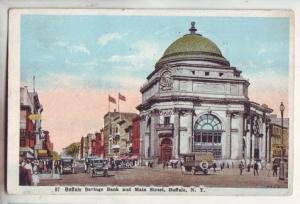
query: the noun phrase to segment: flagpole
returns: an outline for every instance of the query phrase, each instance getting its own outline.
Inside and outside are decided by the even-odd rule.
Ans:
[[[119,93],[118,96],[118,112],[120,112],[119,109]]]

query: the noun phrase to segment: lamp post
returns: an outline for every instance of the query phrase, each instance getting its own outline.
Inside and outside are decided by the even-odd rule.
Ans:
[[[283,103],[282,101],[280,105],[281,117],[281,154],[280,167],[279,178],[280,180],[284,180],[285,179],[284,176],[284,154],[283,149],[284,151],[283,143],[284,145],[283,134],[283,113],[285,108],[283,104]]]

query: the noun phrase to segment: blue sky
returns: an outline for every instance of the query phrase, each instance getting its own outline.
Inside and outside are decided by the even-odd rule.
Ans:
[[[127,78],[137,79],[136,83],[144,81],[146,76],[154,69],[154,64],[161,56],[166,48],[175,40],[188,32],[191,21],[195,21],[198,32],[215,42],[219,47],[226,58],[230,61],[231,65],[236,67],[242,71],[245,78],[252,78],[265,71],[282,76],[288,77],[288,58],[289,18],[245,17],[168,17],[162,16],[158,17],[140,16],[101,16],[25,15],[21,19],[21,80],[26,83],[30,82],[34,74],[37,79],[37,86],[41,89],[61,88],[73,86],[79,86],[83,88],[102,89],[119,89],[123,87],[122,80],[111,80],[113,75],[116,79]],[[78,82],[72,84],[68,83],[60,84],[60,77]],[[135,86],[126,88],[134,88]]]

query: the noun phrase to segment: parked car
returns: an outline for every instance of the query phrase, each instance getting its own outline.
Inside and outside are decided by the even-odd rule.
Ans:
[[[75,168],[74,172],[77,173],[81,173],[85,172],[85,161],[83,160],[78,159],[76,160],[75,161],[74,168]]]
[[[182,163],[182,167],[181,165],[182,171],[182,173],[189,172],[193,175],[201,171],[205,174],[207,174],[209,169],[212,167],[214,158],[212,153],[210,152],[196,152],[198,153],[182,154],[181,153]]]
[[[91,162],[93,159],[97,159],[99,157],[92,156],[90,156],[86,158],[85,161],[85,173],[90,173],[90,166]]]
[[[108,175],[108,161],[104,159],[99,158],[95,158],[95,159],[90,160],[90,175],[91,177],[98,176],[102,176],[107,177]]]
[[[75,173],[74,164],[74,159],[70,157],[64,157],[66,158],[61,158],[61,174],[70,173]]]

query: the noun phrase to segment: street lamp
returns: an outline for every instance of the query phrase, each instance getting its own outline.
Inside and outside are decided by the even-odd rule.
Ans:
[[[283,149],[284,151],[283,143],[284,145],[283,134],[283,113],[285,108],[283,104],[283,103],[282,101],[280,105],[281,117],[281,154],[280,167],[279,178],[280,180],[284,180],[285,179],[284,176],[284,154]]]

